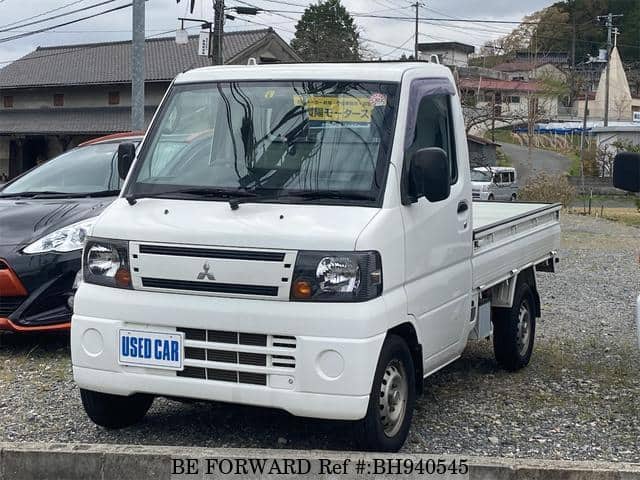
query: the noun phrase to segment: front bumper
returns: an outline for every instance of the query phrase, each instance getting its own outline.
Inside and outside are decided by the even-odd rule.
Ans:
[[[75,381],[81,388],[113,394],[128,395],[139,393],[256,405],[283,409],[295,415],[328,419],[355,420],[365,417],[373,378],[380,351],[386,335],[388,318],[406,308],[402,289],[369,302],[354,304],[318,304],[196,296],[125,290],[82,284],[76,296],[71,333],[72,361]],[[118,332],[120,328],[161,332],[174,332],[178,329],[213,332],[217,335],[263,335],[270,339],[263,346],[211,343],[209,332],[205,340],[185,340],[185,346],[206,351],[207,357],[199,359],[185,359],[185,366],[196,372],[232,373],[223,381],[218,377],[188,378],[169,370],[124,366],[118,364]],[[210,361],[208,352],[221,348],[228,352],[252,352],[267,359],[263,366]],[[285,353],[290,365],[284,369],[271,359],[283,357],[274,339],[285,338],[294,346]],[[253,378],[263,378],[264,384],[241,383],[242,374],[251,374]]]
[[[14,291],[9,295],[2,295],[2,285],[0,285],[0,330],[7,330],[16,332],[69,330],[72,312],[68,298],[73,296],[76,277],[81,268],[81,251],[62,254],[49,254],[26,255],[16,252],[0,252],[0,260],[5,266],[5,272],[10,272],[11,276],[24,286],[24,293],[18,296]]]

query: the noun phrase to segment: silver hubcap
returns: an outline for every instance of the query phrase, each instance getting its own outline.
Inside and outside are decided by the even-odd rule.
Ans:
[[[523,358],[527,354],[529,347],[531,332],[531,318],[530,309],[527,301],[525,300],[521,303],[518,315],[517,340],[518,352]]]
[[[385,435],[391,437],[397,434],[401,427],[405,416],[408,391],[408,386],[406,374],[404,367],[400,361],[393,359],[389,363],[385,369],[384,375],[381,384],[379,399],[380,419],[383,426]]]

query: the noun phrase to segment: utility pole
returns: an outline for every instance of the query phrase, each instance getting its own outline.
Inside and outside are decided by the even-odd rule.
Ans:
[[[131,64],[132,86],[131,129],[135,131],[143,131],[145,126],[144,113],[145,100],[144,95],[145,71],[145,0],[133,0],[132,11],[132,47]]]
[[[225,15],[224,10],[224,0],[214,0],[214,24],[213,31],[214,61],[214,65],[224,65],[223,44],[223,35]]]
[[[420,4],[417,0],[416,3],[412,5],[415,9],[415,31],[414,54],[414,60],[417,61],[419,53],[419,10]]]
[[[606,17],[599,16],[598,19],[600,21],[605,18],[605,26],[607,29],[607,54],[606,77],[604,115],[604,125],[606,128],[609,124],[609,114],[610,92],[610,76],[611,54],[613,46],[612,40],[613,28],[613,22],[614,18],[622,17],[624,15],[614,15],[610,12]]]
[[[581,186],[581,194],[584,195],[585,193],[585,185],[584,187],[585,177],[584,167],[585,161],[585,148],[586,134],[589,112],[589,91],[588,87],[585,91],[585,104],[583,122],[583,126],[581,134],[580,157],[581,162],[580,164]]]
[[[570,94],[570,102],[573,102],[577,94],[576,81],[576,38],[577,34],[576,15],[576,0],[572,0],[570,3],[571,12],[572,30],[571,55]]]

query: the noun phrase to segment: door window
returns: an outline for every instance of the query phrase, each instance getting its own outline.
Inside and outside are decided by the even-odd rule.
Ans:
[[[452,129],[452,117],[450,107],[450,95],[429,95],[422,98],[418,108],[413,136],[413,140],[408,150],[409,154],[423,148],[437,147],[443,149],[447,154],[451,167],[451,184],[456,184],[458,177],[458,172],[455,145],[455,140]]]

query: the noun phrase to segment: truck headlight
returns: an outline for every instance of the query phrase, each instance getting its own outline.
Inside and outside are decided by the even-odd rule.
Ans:
[[[97,216],[89,219],[66,226],[44,236],[29,245],[23,249],[23,253],[28,254],[37,254],[50,252],[63,253],[82,249],[88,234],[94,223]]]
[[[382,292],[382,269],[380,256],[378,252],[371,251],[359,252],[332,252],[300,251],[298,255],[293,275],[290,296],[290,300],[294,301],[329,302],[363,302],[380,296]]]
[[[89,238],[86,243],[83,256],[83,273],[85,282],[107,286],[122,288],[132,288],[131,277],[128,255],[128,243],[124,241],[97,239]]]

